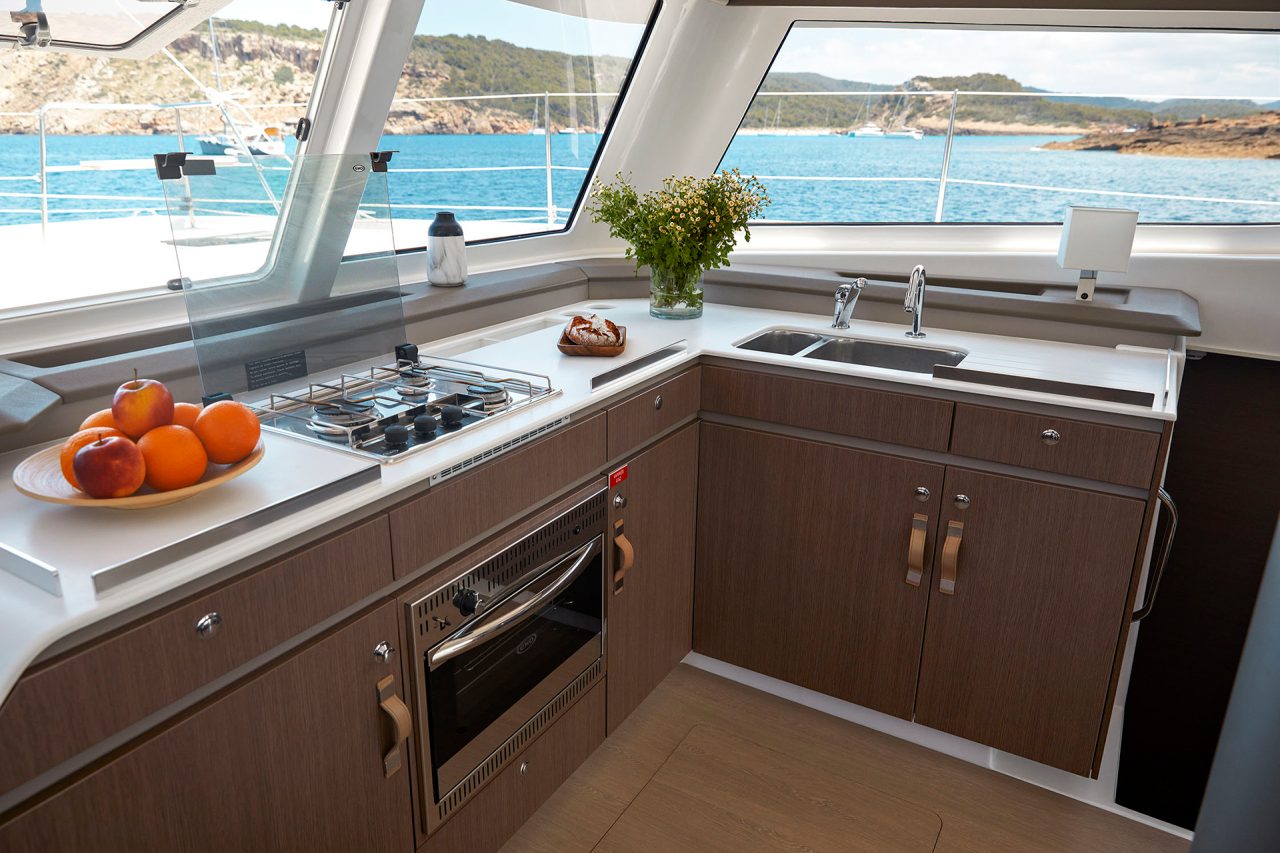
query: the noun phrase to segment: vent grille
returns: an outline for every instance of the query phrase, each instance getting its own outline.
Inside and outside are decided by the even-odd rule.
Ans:
[[[597,681],[603,670],[603,661],[598,659],[496,750],[475,770],[464,779],[437,804],[438,819],[442,821],[480,789],[489,778],[508,764],[511,759],[553,722],[581,695]]]
[[[505,550],[413,604],[413,612],[416,631],[419,638],[428,637],[431,632],[440,633],[440,629],[432,623],[431,616],[438,608],[451,603],[455,594],[462,589],[474,589],[492,603],[516,581],[555,558],[568,552],[575,541],[584,542],[604,528],[607,510],[606,493],[601,491],[563,514]]]
[[[431,476],[429,482],[433,485],[465,471],[476,465],[489,460],[550,431],[558,429],[569,422],[569,417],[565,416],[486,450],[479,454],[461,461]]]

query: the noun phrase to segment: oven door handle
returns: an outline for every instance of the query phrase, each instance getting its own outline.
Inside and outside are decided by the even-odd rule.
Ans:
[[[496,637],[514,628],[534,615],[541,606],[558,595],[579,577],[593,558],[601,553],[601,537],[597,536],[575,552],[565,557],[558,566],[548,571],[546,575],[554,574],[566,563],[570,565],[547,586],[530,599],[513,607],[502,607],[486,615],[484,619],[476,621],[463,632],[441,643],[428,653],[428,664],[432,670],[476,645]]]

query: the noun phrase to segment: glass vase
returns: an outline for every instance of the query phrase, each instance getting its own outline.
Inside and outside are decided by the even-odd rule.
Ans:
[[[701,271],[697,270],[691,272],[666,270],[651,267],[650,306],[650,315],[657,318],[668,319],[691,319],[701,317],[703,310],[703,299]]]

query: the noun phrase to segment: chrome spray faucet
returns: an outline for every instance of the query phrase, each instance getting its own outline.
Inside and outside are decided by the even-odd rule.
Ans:
[[[904,311],[913,314],[912,329],[905,335],[912,338],[922,338],[926,336],[920,329],[926,288],[926,273],[923,265],[918,265],[912,270],[908,284],[904,301]]]
[[[850,284],[842,284],[835,291],[835,310],[832,328],[845,330],[849,328],[849,321],[853,313],[859,296],[868,281],[860,276]]]

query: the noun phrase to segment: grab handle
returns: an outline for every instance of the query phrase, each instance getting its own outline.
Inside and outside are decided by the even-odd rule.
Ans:
[[[957,581],[958,558],[963,535],[964,526],[963,522],[953,520],[948,522],[947,531],[942,553],[939,592],[948,595],[954,595]]]
[[[535,615],[547,601],[551,601],[578,578],[601,549],[601,537],[597,536],[566,558],[526,588],[532,596],[523,600],[515,595],[502,608],[488,612],[484,619],[474,623],[461,633],[439,644],[428,655],[428,664],[432,670],[479,643],[505,633]],[[554,578],[545,587],[540,584],[547,578]],[[557,574],[567,564],[568,568]]]
[[[621,555],[621,564],[615,569],[613,577],[613,591],[615,595],[622,591],[626,575],[634,565],[635,559],[634,547],[629,541],[624,532],[624,523],[623,519],[618,519],[614,526],[615,532],[614,543]]]
[[[920,586],[923,575],[928,522],[928,517],[922,514],[916,513],[913,518],[908,553],[908,565],[906,579],[907,584],[916,587]]]
[[[395,692],[395,676],[387,676],[377,683],[377,695],[381,711],[386,714],[393,724],[394,741],[383,757],[384,777],[391,778],[402,767],[400,744],[407,740],[410,734],[411,722],[411,715],[405,703]]]
[[[1169,519],[1166,535],[1157,561],[1152,565],[1148,577],[1142,606],[1131,617],[1132,622],[1137,622],[1149,615],[1153,609],[1159,587],[1170,558],[1179,518],[1176,506],[1171,496],[1164,488],[1157,491],[1157,499],[1168,513]]]

